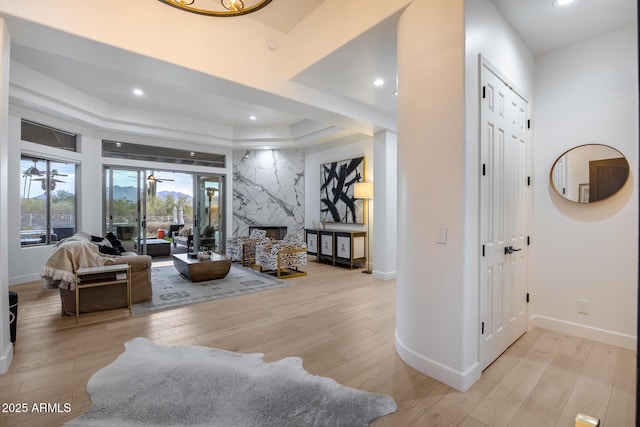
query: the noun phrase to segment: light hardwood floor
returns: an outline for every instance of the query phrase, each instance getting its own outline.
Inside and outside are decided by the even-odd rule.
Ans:
[[[330,377],[345,385],[373,392],[391,394],[398,404],[398,411],[375,422],[374,426],[572,426],[578,411],[600,418],[604,427],[635,426],[635,352],[545,330],[535,329],[526,334],[485,371],[481,379],[466,393],[459,392],[410,368],[399,359],[394,348],[395,310],[395,283],[379,281],[362,272],[309,262],[307,276],[290,279],[293,286],[149,314],[103,321],[104,314],[83,316],[81,326],[75,326],[73,317],[60,317],[60,299],[57,292],[43,289],[39,282],[12,287],[19,295],[18,335],[13,363],[8,373],[0,377],[0,403],[28,403],[30,412],[17,414],[0,413],[0,426],[57,426],[80,415],[91,406],[85,386],[91,375],[114,360],[123,350],[123,343],[141,335],[163,345],[199,345],[246,353],[265,352],[265,360],[272,361],[288,356],[302,356],[305,369],[313,374]],[[67,413],[31,413],[33,403],[70,403],[71,411]]]

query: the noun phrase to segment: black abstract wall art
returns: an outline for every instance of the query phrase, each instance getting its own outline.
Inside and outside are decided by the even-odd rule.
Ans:
[[[363,200],[354,199],[354,185],[355,183],[364,181],[364,157],[350,159],[323,164],[321,166],[321,187],[320,220],[328,222],[363,224]]]

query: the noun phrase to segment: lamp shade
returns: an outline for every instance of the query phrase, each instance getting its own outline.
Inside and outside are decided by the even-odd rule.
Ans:
[[[373,199],[373,183],[369,182],[361,182],[359,183],[355,183],[354,188],[354,197],[357,199]]]

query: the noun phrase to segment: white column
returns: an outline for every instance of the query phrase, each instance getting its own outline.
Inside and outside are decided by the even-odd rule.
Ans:
[[[5,21],[0,18],[0,38],[2,58],[0,62],[0,237],[0,285],[0,374],[6,373],[9,369],[13,356],[13,346],[10,340],[8,285],[9,280],[8,275],[8,220],[7,215],[9,202],[8,197],[8,160],[9,154],[8,146],[9,142],[8,129],[9,70],[10,58],[10,36]]]
[[[465,281],[465,265],[475,260],[465,260],[465,31],[464,0],[414,0],[400,17],[398,27],[398,249],[396,349],[401,358],[414,368],[459,390],[467,390],[480,376],[477,360],[478,345],[477,324],[477,295]],[[437,236],[446,230],[446,242],[437,242]]]
[[[371,238],[373,238],[372,247],[373,276],[382,280],[390,280],[396,278],[397,264],[397,135],[389,131],[382,131],[375,134],[373,143],[374,161],[374,196],[371,202],[373,210],[373,232]]]
[[[107,231],[103,222],[103,191],[102,170],[103,166],[102,159],[102,140],[93,136],[83,135],[81,139],[82,160],[80,173],[81,177],[78,187],[78,205],[79,209],[78,216],[77,231],[81,231],[100,236],[104,235]]]

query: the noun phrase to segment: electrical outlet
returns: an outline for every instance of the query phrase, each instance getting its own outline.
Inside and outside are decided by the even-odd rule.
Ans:
[[[588,306],[589,300],[579,299],[577,301],[577,309],[578,313],[583,314],[589,314],[589,308]]]

